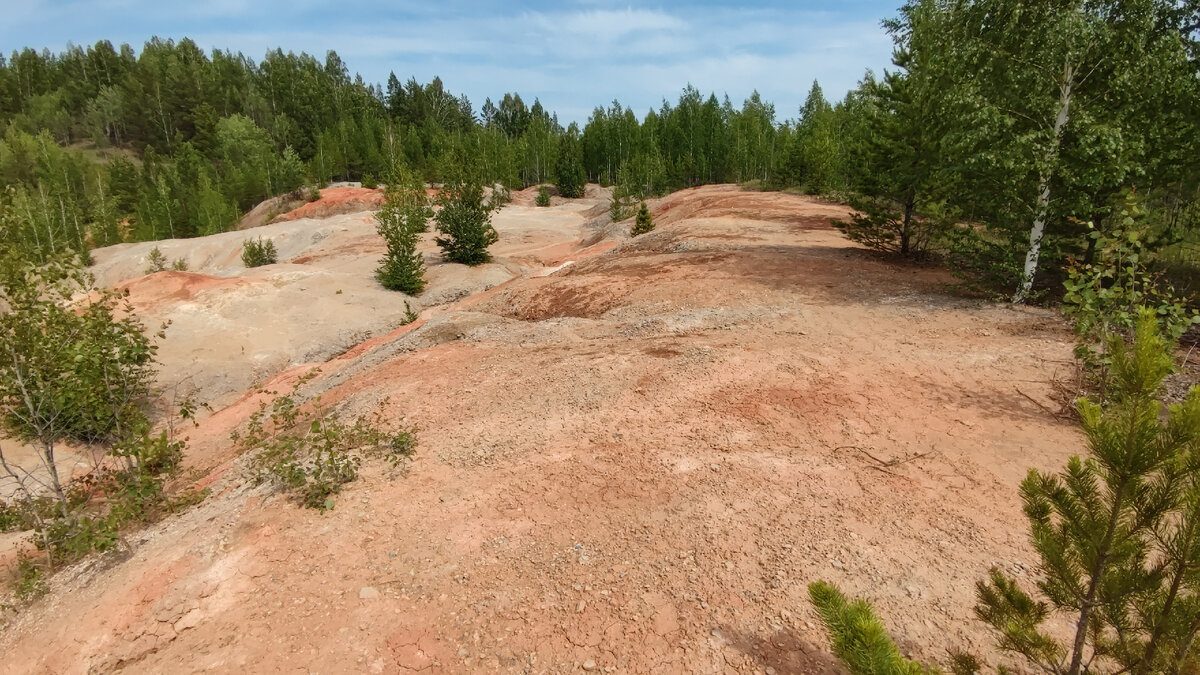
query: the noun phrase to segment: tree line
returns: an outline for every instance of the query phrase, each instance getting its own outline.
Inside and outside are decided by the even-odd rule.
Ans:
[[[195,236],[225,230],[258,201],[311,183],[378,178],[402,166],[426,182],[442,182],[465,171],[480,182],[518,188],[554,181],[564,196],[580,196],[584,180],[618,187],[620,195],[636,200],[683,187],[728,182],[838,196],[858,207],[860,215],[843,227],[856,240],[913,257],[935,251],[978,287],[1014,290],[1019,299],[1059,281],[1072,261],[1092,261],[1096,236],[1132,198],[1146,215],[1147,230],[1165,245],[1186,238],[1200,222],[1200,83],[1199,10],[1193,0],[1109,0],[1085,3],[1018,0],[909,0],[885,26],[895,42],[894,65],[879,75],[870,72],[842,100],[830,103],[816,81],[794,118],[780,120],[773,105],[754,92],[739,106],[688,85],[677,98],[641,114],[617,101],[596,108],[584,124],[565,125],[536,99],[531,106],[514,92],[476,108],[437,79],[425,84],[391,75],[384,86],[365,83],[332,50],[324,58],[273,50],[259,62],[230,51],[203,52],[192,40],[149,40],[140,51],[106,42],[56,53],[23,49],[0,63],[0,181],[7,187],[0,206],[23,216],[5,237],[47,254],[65,246],[79,250],[124,240]]]

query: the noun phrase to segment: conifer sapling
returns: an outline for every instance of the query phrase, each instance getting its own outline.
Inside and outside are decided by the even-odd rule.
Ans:
[[[385,288],[413,295],[419,294],[425,287],[423,258],[417,247],[420,233],[428,229],[428,221],[432,214],[423,185],[412,173],[399,171],[385,187],[383,204],[376,214],[377,230],[386,242],[386,251],[376,271],[376,277]]]

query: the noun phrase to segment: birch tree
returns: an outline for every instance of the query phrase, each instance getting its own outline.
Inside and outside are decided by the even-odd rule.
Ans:
[[[1127,186],[1137,177],[1138,155],[1120,152],[1141,146],[1143,159],[1158,148],[1145,146],[1151,121],[1130,112],[1171,93],[1159,85],[1159,75],[1145,70],[1144,62],[1152,56],[1157,64],[1187,63],[1177,31],[1162,30],[1161,18],[1166,4],[1160,0],[958,0],[942,3],[920,0],[909,5],[935,6],[937,19],[926,26],[947,40],[946,57],[932,67],[940,70],[951,94],[946,112],[955,122],[944,140],[950,153],[950,166],[966,179],[965,199],[976,214],[1013,235],[1023,228],[1027,234],[1013,302],[1025,302],[1032,290],[1051,227],[1072,219],[1088,219],[1091,209],[1106,205],[1115,186]],[[1110,189],[1090,192],[1089,185],[1105,185]]]

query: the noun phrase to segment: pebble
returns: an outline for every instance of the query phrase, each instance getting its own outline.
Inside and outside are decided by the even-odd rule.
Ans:
[[[584,661],[582,665],[583,670],[588,671],[594,671],[597,665],[593,659],[589,659]]]
[[[380,593],[376,589],[372,587],[362,587],[359,592],[359,599],[377,599],[380,597]]]

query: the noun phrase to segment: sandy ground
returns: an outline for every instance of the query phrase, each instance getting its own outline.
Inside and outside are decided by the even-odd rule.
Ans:
[[[387,399],[388,417],[420,427],[419,455],[399,474],[371,466],[327,514],[300,509],[278,496],[246,487],[227,437],[258,404],[249,393],[209,417],[193,432],[188,462],[215,491],[202,505],[133,537],[126,555],[88,561],[54,578],[52,593],[16,617],[0,638],[2,672],[573,672],[837,672],[806,596],[807,583],[824,578],[871,600],[908,654],[940,662],[952,646],[991,655],[991,637],[972,616],[973,584],[995,563],[1028,580],[1034,557],[1028,545],[1016,487],[1028,466],[1055,467],[1083,447],[1078,429],[1049,415],[1028,397],[1048,403],[1049,382],[1071,357],[1070,335],[1054,312],[977,303],[947,294],[940,271],[890,264],[849,243],[828,225],[847,209],[795,196],[716,186],[677,193],[652,204],[660,228],[634,240],[595,219],[603,196],[537,210],[518,199],[498,215],[497,278],[464,281],[461,267],[433,265],[429,295],[456,284],[468,292],[446,305],[423,302],[422,320],[406,327],[372,314],[396,304],[370,290],[372,249],[363,215],[261,227],[281,239],[281,265],[245,273],[226,259],[241,234],[194,254],[200,279],[166,274],[130,282],[111,257],[96,256],[111,281],[128,283],[149,316],[175,319],[162,354],[176,368],[248,369],[269,340],[256,340],[250,326],[266,321],[283,357],[270,384],[284,387],[319,362],[322,374],[304,390],[352,413]],[[348,351],[329,345],[349,323],[372,336]],[[219,356],[167,345],[190,340],[219,349]],[[338,230],[314,243],[314,232]]]

